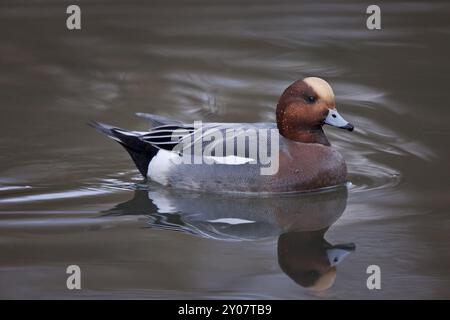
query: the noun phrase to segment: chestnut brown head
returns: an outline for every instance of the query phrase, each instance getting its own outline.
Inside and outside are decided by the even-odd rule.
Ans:
[[[321,142],[314,139],[308,141],[307,135],[323,134],[322,125],[326,124],[352,131],[354,127],[341,116],[339,114],[336,109],[334,93],[331,87],[325,80],[315,77],[309,77],[302,80],[299,80],[290,85],[281,96],[278,103],[276,112],[278,128],[281,134],[287,138],[305,142]]]

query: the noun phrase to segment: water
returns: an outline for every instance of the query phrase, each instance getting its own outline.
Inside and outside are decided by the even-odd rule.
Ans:
[[[60,1],[3,1],[0,5],[0,128],[0,298],[283,298],[292,299],[351,298],[450,298],[449,209],[449,123],[450,39],[449,6],[445,1],[417,2],[377,2],[382,10],[382,31],[370,31],[365,28],[367,2],[341,1],[332,4],[324,1],[256,1],[245,6],[237,1],[82,1],[82,31],[70,32],[65,29],[65,3]],[[90,119],[99,120],[132,129],[146,130],[146,123],[132,114],[136,112],[150,112],[190,122],[194,120],[242,122],[273,121],[277,97],[293,80],[313,75],[327,79],[335,90],[339,112],[358,128],[352,133],[326,127],[328,139],[346,157],[351,185],[346,189],[317,195],[268,198],[200,194],[167,190],[155,184],[145,185],[125,151],[85,125]],[[66,290],[66,268],[75,263],[82,269],[82,291]],[[382,273],[381,290],[367,290],[367,266],[379,265]],[[328,258],[336,254],[343,259],[334,272]],[[310,284],[320,277],[322,281],[322,290],[312,289]]]

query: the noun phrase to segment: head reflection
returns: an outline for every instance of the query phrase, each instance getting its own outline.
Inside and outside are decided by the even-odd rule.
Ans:
[[[307,232],[287,232],[279,236],[278,245],[278,259],[280,267],[288,276],[301,286],[309,289],[321,291],[327,289],[332,286],[336,277],[336,266],[349,254],[355,249],[354,243],[344,244],[332,245],[324,239],[324,235],[328,228],[322,230]]]
[[[355,247],[354,243],[333,245],[326,241],[324,236],[331,225],[336,222],[345,210],[347,198],[347,187],[339,188],[318,193],[266,196],[262,197],[235,195],[223,195],[170,190],[166,189],[153,191],[136,190],[132,200],[119,204],[105,213],[115,215],[145,214],[149,216],[149,223],[152,228],[165,229],[186,232],[202,237],[230,241],[244,241],[278,237],[278,262],[282,271],[298,284],[312,290],[325,290],[333,285],[336,275],[336,267]]]

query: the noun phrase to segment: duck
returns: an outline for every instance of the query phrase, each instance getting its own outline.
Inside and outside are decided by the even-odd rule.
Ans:
[[[93,128],[122,145],[131,157],[137,168],[144,178],[170,188],[215,192],[256,193],[270,193],[310,192],[347,184],[347,168],[344,158],[330,143],[323,129],[324,124],[351,131],[355,128],[337,112],[334,92],[329,83],[319,77],[308,77],[290,84],[280,96],[276,109],[276,122],[238,123],[195,122],[191,124],[157,115],[145,113],[136,113],[147,121],[150,127],[148,131],[132,131],[95,121],[89,122]]]

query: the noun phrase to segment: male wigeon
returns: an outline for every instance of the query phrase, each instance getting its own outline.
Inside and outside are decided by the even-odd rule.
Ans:
[[[150,114],[137,114],[150,122],[152,128],[147,132],[130,131],[96,122],[90,123],[93,127],[120,143],[128,152],[143,176],[166,186],[216,192],[244,192],[269,193],[310,191],[340,185],[346,182],[347,172],[345,161],[338,151],[332,148],[322,128],[326,124],[352,131],[354,127],[340,116],[336,109],[333,90],[327,82],[320,78],[310,77],[292,83],[281,95],[276,110],[276,123],[204,123],[198,126]]]

